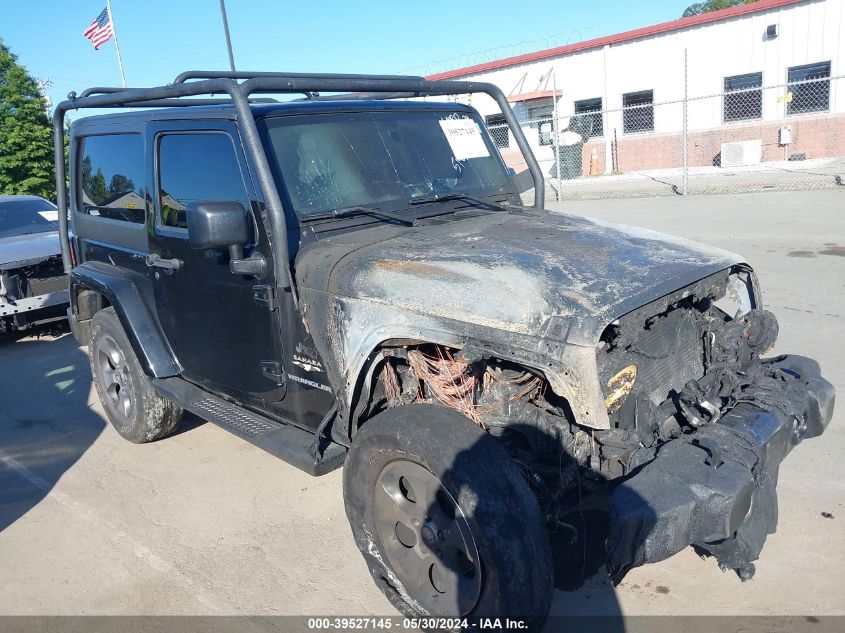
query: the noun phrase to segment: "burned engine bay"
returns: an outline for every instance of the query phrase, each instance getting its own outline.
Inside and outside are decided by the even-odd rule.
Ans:
[[[767,535],[774,532],[777,522],[776,483],[780,461],[802,439],[820,435],[832,416],[834,392],[814,361],[798,356],[761,357],[774,346],[779,327],[773,314],[759,308],[751,270],[737,266],[704,279],[618,318],[604,330],[595,361],[612,427],[604,431],[580,425],[565,399],[551,391],[540,372],[473,351],[428,344],[400,344],[383,348],[381,366],[370,397],[356,417],[364,419],[386,408],[416,402],[432,402],[452,407],[498,438],[528,480],[550,526],[566,525],[566,516],[591,503],[608,512],[607,567],[615,583],[632,567],[662,560],[691,545],[716,558],[722,570],[734,569],[744,581],[750,577]]]

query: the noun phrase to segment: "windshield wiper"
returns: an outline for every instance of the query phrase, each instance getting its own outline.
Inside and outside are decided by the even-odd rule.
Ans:
[[[355,206],[331,211],[305,215],[300,218],[300,222],[308,222],[315,220],[350,217],[357,215],[370,215],[395,221],[406,226],[410,226],[414,223],[409,219],[397,213],[361,206]]]
[[[492,208],[503,211],[510,211],[509,207],[497,202],[493,202],[467,194],[459,193],[451,193],[439,195],[435,194],[430,196],[420,196],[414,197],[409,200],[410,205],[451,201],[463,201],[470,202],[478,206],[483,206]],[[417,216],[420,217],[427,217],[425,216]]]

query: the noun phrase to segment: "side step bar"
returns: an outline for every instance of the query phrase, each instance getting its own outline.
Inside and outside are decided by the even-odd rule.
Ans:
[[[313,476],[323,475],[342,466],[348,449],[336,443],[323,439],[322,457],[316,460],[310,451],[316,436],[312,433],[269,419],[209,393],[182,378],[152,379],[153,387],[159,395],[176,403],[200,417],[213,423]]]

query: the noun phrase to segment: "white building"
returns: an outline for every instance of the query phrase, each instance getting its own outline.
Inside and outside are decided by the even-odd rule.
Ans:
[[[720,164],[722,142],[739,141],[760,142],[760,161],[845,156],[845,82],[837,78],[845,72],[845,0],[761,0],[748,4],[573,44],[430,75],[431,79],[472,79],[494,83],[504,91],[522,121],[539,121],[525,126],[536,155],[546,169],[554,162],[550,121],[554,107],[559,117],[590,113],[593,131],[583,153],[583,173],[597,173],[679,166],[683,147],[685,81],[689,99],[687,113],[689,165]],[[473,104],[481,111],[509,163],[519,168],[515,143],[498,125],[497,108],[491,100],[478,98]],[[558,124],[566,128],[568,118]]]

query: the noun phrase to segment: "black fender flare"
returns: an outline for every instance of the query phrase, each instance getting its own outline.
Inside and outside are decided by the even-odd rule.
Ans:
[[[79,300],[80,292],[87,290],[100,294],[113,307],[140,363],[146,373],[155,378],[173,377],[181,373],[182,369],[175,357],[157,319],[147,306],[134,273],[102,262],[86,262],[72,269],[70,274],[71,316],[78,319],[90,319],[94,314],[80,314],[81,306]]]

